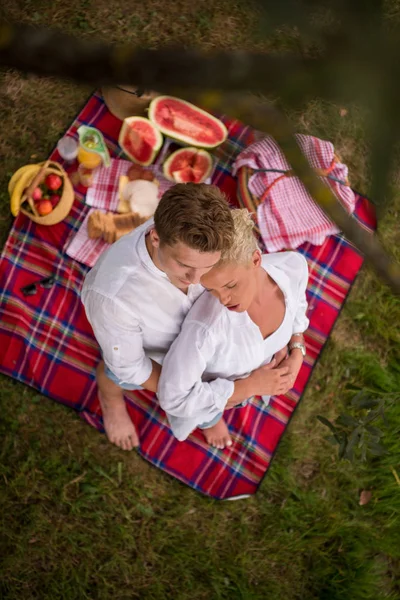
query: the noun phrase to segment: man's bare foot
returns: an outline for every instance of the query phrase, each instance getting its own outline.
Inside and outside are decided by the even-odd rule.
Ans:
[[[223,449],[232,445],[232,440],[230,436],[228,428],[223,418],[221,418],[219,422],[213,426],[202,430],[207,442],[211,445],[219,449]]]
[[[137,433],[126,408],[125,402],[123,399],[121,404],[114,401],[110,402],[106,401],[99,389],[98,394],[102,411],[104,427],[109,441],[121,448],[125,450],[131,450],[139,445],[139,439]]]
[[[139,445],[139,439],[135,428],[127,411],[122,389],[105,375],[104,370],[104,362],[100,362],[97,371],[98,395],[102,411],[104,427],[109,441],[124,450],[131,450]]]

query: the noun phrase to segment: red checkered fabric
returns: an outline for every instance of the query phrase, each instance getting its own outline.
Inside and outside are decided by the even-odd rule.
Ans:
[[[91,209],[83,203],[84,190],[78,189],[71,213],[63,222],[51,227],[37,225],[21,214],[16,219],[0,258],[0,372],[33,387],[45,395],[74,409],[90,424],[103,432],[101,411],[96,391],[95,370],[101,355],[86,316],[79,294],[87,267],[67,256],[63,251]],[[245,407],[227,411],[227,419],[234,445],[222,451],[208,447],[200,433],[194,433],[184,442],[178,442],[173,436],[155,395],[144,391],[130,392],[126,396],[128,410],[140,436],[139,454],[154,465],[198,491],[219,499],[231,498],[255,493],[268,470],[279,443],[306,387],[312,372],[362,263],[362,259],[354,247],[341,236],[331,236],[319,247],[306,243],[300,249],[308,262],[310,275],[307,293],[310,323],[306,336],[307,356],[293,389],[287,395],[272,398],[268,407],[257,397]],[[222,117],[229,133],[227,141],[215,151],[216,163],[213,182],[225,192],[232,204],[236,204],[237,180],[232,175],[232,164],[241,151],[255,140],[254,131],[237,121]],[[121,122],[110,114],[99,95],[93,95],[68,132],[74,132],[81,123],[96,127],[103,132],[112,156],[119,153],[117,143]],[[356,219],[367,227],[373,228],[375,224],[373,209],[365,198],[356,195]],[[56,283],[50,290],[38,287],[36,295],[24,297],[20,288],[49,275],[56,275]],[[59,155],[54,151],[52,158],[59,160]]]
[[[120,176],[126,175],[133,162],[121,159],[111,159],[111,163],[110,167],[102,167],[95,171],[93,184],[87,191],[85,202],[90,206],[107,211],[117,212],[119,197],[118,190]],[[146,168],[153,172],[159,184],[159,197],[174,184],[165,178],[156,166],[151,166]]]
[[[275,252],[284,249],[296,249],[306,241],[320,246],[328,236],[339,232],[337,228],[314,202],[298,178],[290,174],[291,168],[279,147],[271,137],[265,137],[244,150],[237,158],[234,165],[234,175],[239,171],[241,204],[257,214],[258,226],[265,249],[269,252]],[[336,159],[332,143],[313,137],[299,134],[295,137],[313,169],[327,174],[320,179],[329,186],[350,214],[354,212],[356,201],[355,194],[347,183],[348,167]]]
[[[121,159],[116,159],[112,158],[110,168],[102,167],[95,172],[93,184],[87,191],[85,200],[86,204],[98,210],[116,212],[119,201],[119,177],[127,174],[128,170],[132,165],[132,162]],[[87,226],[89,214],[93,211],[91,209],[86,216],[77,232],[67,244],[64,251],[72,258],[90,267],[94,266],[101,253],[110,245],[101,239],[93,239],[89,238]],[[151,166],[147,168],[153,172],[159,184],[159,197],[174,184],[167,180],[162,174],[157,166]]]

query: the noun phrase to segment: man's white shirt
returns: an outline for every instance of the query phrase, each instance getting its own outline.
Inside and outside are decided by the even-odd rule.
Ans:
[[[171,283],[166,274],[155,266],[146,247],[146,234],[155,224],[151,219],[131,233],[124,236],[104,253],[86,277],[83,286],[81,296],[88,318],[101,349],[105,364],[121,382],[140,385],[148,379],[152,370],[151,358],[161,365],[167,351],[179,332],[183,321],[195,300],[201,295],[204,289],[200,284],[190,286],[186,295]]]
[[[259,328],[250,318],[247,312],[237,313],[230,311],[208,292],[204,292],[191,309],[183,324],[181,332],[171,347],[164,361],[158,391],[159,403],[166,412],[174,434],[178,439],[183,440],[199,425],[209,422],[222,412],[234,391],[234,380],[245,377],[253,370],[270,362],[274,354],[287,345],[293,333],[303,333],[308,327],[306,292],[308,277],[307,263],[303,256],[293,251],[263,255],[262,266],[283,292],[285,304],[285,314],[282,322],[274,333],[263,339]]]

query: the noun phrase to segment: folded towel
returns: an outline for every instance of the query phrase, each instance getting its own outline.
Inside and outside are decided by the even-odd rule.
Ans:
[[[321,245],[328,235],[337,233],[338,229],[315,203],[304,187],[301,181],[292,173],[291,168],[276,142],[269,136],[245,149],[237,158],[233,167],[233,173],[238,175],[239,183],[239,203],[257,214],[258,227],[267,252],[274,252],[283,249],[294,249],[307,241],[315,245]],[[335,153],[333,144],[311,136],[297,134],[296,138],[303,152],[311,165],[330,188],[349,213],[353,213],[355,206],[355,196],[348,183],[348,167],[340,162]]]

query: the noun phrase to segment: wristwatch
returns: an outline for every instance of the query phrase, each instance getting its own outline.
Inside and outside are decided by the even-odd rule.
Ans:
[[[305,355],[306,357],[306,348],[305,344],[298,342],[296,342],[289,345],[289,349],[290,353],[293,349],[300,349],[300,350],[304,359]]]

